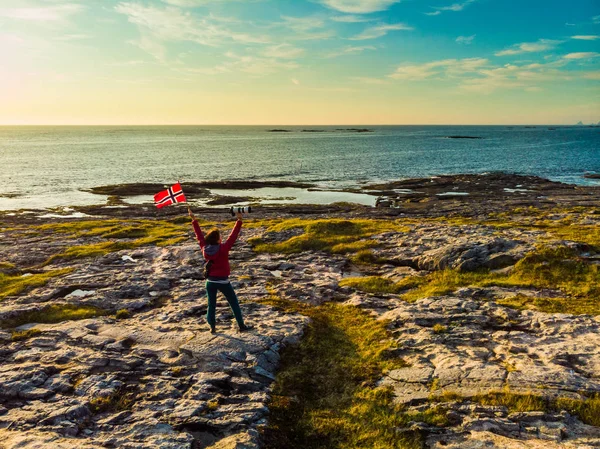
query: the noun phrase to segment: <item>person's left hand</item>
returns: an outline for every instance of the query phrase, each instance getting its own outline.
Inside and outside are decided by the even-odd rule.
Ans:
[[[189,215],[191,217],[192,221],[195,221],[196,219],[194,215],[191,210],[192,209],[188,209]]]
[[[238,220],[242,221],[243,217],[242,213],[238,212],[236,214],[237,220]]]

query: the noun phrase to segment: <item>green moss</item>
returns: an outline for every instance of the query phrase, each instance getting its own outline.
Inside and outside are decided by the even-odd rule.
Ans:
[[[343,279],[339,282],[340,287],[349,287],[358,290],[370,293],[378,294],[393,293],[397,293],[401,290],[396,283],[389,279],[376,276],[370,276],[368,277],[356,277]]]
[[[69,273],[73,271],[73,268],[64,268],[66,269],[53,270],[34,274],[25,277],[17,275],[7,275],[0,272],[0,300],[10,296],[18,295],[29,289],[42,286],[52,279]]]
[[[23,341],[41,334],[41,330],[34,328],[22,331],[13,331],[11,336],[11,340],[16,342],[17,341]]]
[[[591,426],[600,427],[600,395],[596,395],[585,400],[577,400],[569,398],[558,398],[555,402],[555,408],[559,409],[563,409],[576,416],[583,422]]]
[[[9,262],[5,262],[4,261],[0,262],[0,272],[18,270],[16,266],[13,264]]]
[[[558,411],[565,410],[579,418],[583,423],[594,426],[600,426],[600,395],[595,395],[591,397],[583,399],[576,399],[563,397],[553,398],[545,398],[540,395],[532,393],[515,393],[506,389],[503,391],[494,391],[484,394],[476,395],[470,398],[466,398],[452,392],[445,392],[430,396],[430,401],[435,402],[464,401],[469,401],[483,405],[492,406],[504,406],[511,412],[550,411]]]
[[[541,396],[530,393],[520,394],[507,391],[505,392],[492,392],[485,394],[477,395],[472,398],[473,401],[483,405],[496,406],[504,406],[511,412],[544,411],[548,409],[548,404]]]
[[[357,264],[368,265],[372,265],[383,264],[387,262],[387,259],[379,257],[370,249],[366,249],[359,251],[350,258],[351,261]]]
[[[443,334],[447,332],[448,328],[445,326],[438,323],[433,326],[433,332],[437,334]]]
[[[129,227],[125,227],[102,234],[103,237],[109,239],[117,239],[134,238],[134,239],[148,236],[148,230],[142,227],[130,226]]]
[[[46,323],[50,324],[70,320],[78,320],[107,315],[107,311],[91,306],[79,306],[67,304],[54,304],[45,307],[39,310],[24,312],[12,318],[0,322],[0,326],[6,328],[13,328],[18,327],[24,324],[35,323]]]
[[[420,436],[415,433],[399,435],[397,429],[414,419],[422,419],[431,422],[442,422],[441,414],[435,411],[421,416],[411,415],[393,404],[393,393],[390,389],[374,387],[376,382],[386,370],[407,366],[402,360],[388,356],[395,346],[386,328],[386,323],[377,321],[358,308],[329,303],[319,307],[311,307],[301,303],[274,297],[267,302],[291,312],[298,312],[309,316],[312,320],[302,341],[297,345],[285,349],[282,355],[281,369],[278,373],[269,407],[271,411],[270,423],[264,434],[267,448],[416,448],[421,446]]]
[[[565,297],[553,298],[537,297],[522,295],[517,295],[512,297],[496,300],[498,304],[513,308],[519,310],[524,310],[529,309],[549,313],[584,314],[600,315],[600,303],[597,298],[589,297]]]
[[[371,293],[392,293],[401,294],[402,299],[412,302],[422,298],[450,294],[462,287],[471,286],[485,287],[494,286],[503,286],[560,290],[565,296],[560,298],[535,298],[521,295],[497,301],[498,303],[515,308],[531,308],[551,313],[600,314],[600,267],[581,258],[572,249],[562,246],[556,247],[541,247],[526,256],[516,264],[510,274],[500,274],[484,270],[473,272],[463,272],[449,269],[432,272],[425,276],[409,277],[395,283],[388,279],[377,277],[349,278],[341,280],[340,285]],[[364,255],[368,259],[372,255]]]
[[[99,237],[106,240],[93,243],[72,246],[48,258],[43,265],[49,264],[58,261],[102,256],[117,251],[153,245],[162,246],[174,245],[188,239],[189,227],[176,225],[165,221],[141,221],[132,226],[97,226],[93,228],[88,226],[99,224],[96,220],[92,222],[79,222],[75,229],[90,229],[85,235],[89,237]],[[59,227],[59,229],[68,229],[68,227],[64,228]]]
[[[115,318],[118,320],[125,319],[129,318],[131,315],[130,311],[126,309],[119,309],[115,314]]]
[[[89,407],[93,414],[98,414],[106,412],[114,413],[131,409],[135,402],[135,396],[132,392],[128,392],[122,389],[109,396],[103,396],[92,398],[89,403]]]
[[[378,242],[367,238],[380,233],[393,231],[400,232],[407,232],[408,228],[392,221],[376,220],[342,220],[338,219],[314,220],[291,219],[279,223],[273,224],[267,228],[267,232],[279,232],[291,229],[303,228],[304,234],[290,238],[286,241],[278,243],[264,243],[258,240],[252,240],[255,252],[280,253],[297,253],[305,251],[325,251],[333,253],[350,253],[355,252],[376,246]]]

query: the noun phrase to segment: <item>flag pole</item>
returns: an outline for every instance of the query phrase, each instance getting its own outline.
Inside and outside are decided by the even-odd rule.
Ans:
[[[192,213],[191,208],[187,200],[187,195],[185,196],[186,200],[185,203],[187,207],[189,215],[190,214]],[[181,181],[182,180],[178,179],[178,182],[181,186]],[[183,192],[183,189],[182,190]]]

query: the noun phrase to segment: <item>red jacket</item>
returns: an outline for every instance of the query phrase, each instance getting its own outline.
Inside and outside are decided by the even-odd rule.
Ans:
[[[209,275],[211,277],[220,277],[225,278],[230,276],[229,253],[238,236],[242,226],[242,220],[237,220],[234,228],[225,242],[219,245],[212,245],[206,246],[204,236],[196,219],[192,223],[194,230],[205,260],[209,261],[213,261]]]

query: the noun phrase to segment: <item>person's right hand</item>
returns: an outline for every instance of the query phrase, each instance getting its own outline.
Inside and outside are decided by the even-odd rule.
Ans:
[[[188,209],[189,216],[191,217],[192,221],[195,221],[196,219],[194,215],[191,210],[192,209]]]
[[[242,220],[243,217],[242,213],[238,212],[236,214],[237,220],[243,221]]]

